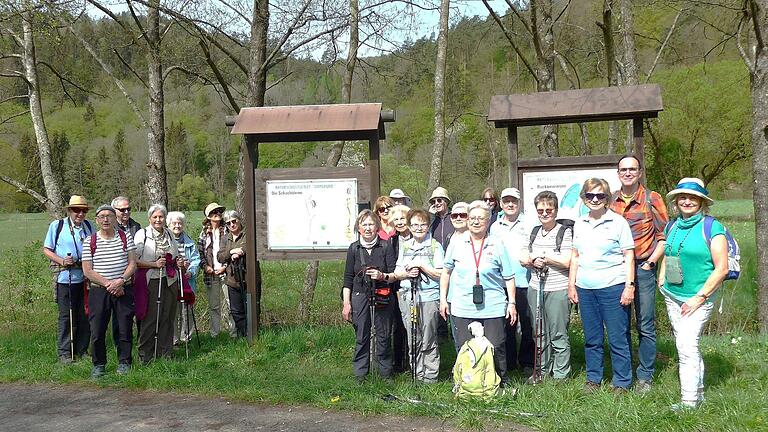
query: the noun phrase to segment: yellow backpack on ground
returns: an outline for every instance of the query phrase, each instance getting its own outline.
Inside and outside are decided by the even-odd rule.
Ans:
[[[482,334],[478,335],[473,331],[476,336],[465,342],[459,352],[453,370],[454,386],[453,391],[457,397],[473,397],[490,398],[499,394],[500,384],[500,379],[495,370],[493,355],[495,350],[489,340]]]

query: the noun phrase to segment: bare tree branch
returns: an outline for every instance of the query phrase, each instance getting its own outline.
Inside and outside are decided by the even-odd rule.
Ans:
[[[749,7],[753,29],[755,35],[756,43],[755,57],[759,56],[762,52],[765,46],[764,43],[762,31],[759,20],[759,8],[754,0],[747,0],[747,6]]]
[[[663,42],[660,47],[654,60],[646,75],[645,82],[647,84],[651,77],[654,71],[657,66],[662,54],[664,49],[669,41],[676,28],[678,22],[681,16],[685,10],[685,8],[681,8],[676,15],[671,25]]]
[[[23,116],[30,113],[30,110],[27,110],[20,112],[10,116],[10,117],[3,119],[0,121],[0,125],[9,122],[15,118]]]
[[[236,101],[231,92],[226,80],[213,59],[210,54],[210,52],[202,38],[198,42],[205,56],[206,61],[220,85],[222,86],[222,91],[224,92],[229,103],[234,112],[239,112],[241,106]]]
[[[145,88],[148,88],[148,84],[146,82],[138,73],[122,56],[115,48],[112,51],[120,61],[131,73]]]
[[[293,71],[291,71],[277,80],[273,83],[269,85],[266,89],[268,91],[272,88],[278,85],[283,81],[293,74]]]
[[[538,85],[539,79],[538,74],[537,74],[512,38],[512,35],[496,13],[491,7],[486,0],[481,0],[490,14],[494,20],[500,28],[515,52],[521,60],[526,68],[537,83]]]
[[[91,90],[86,89],[69,79],[64,76],[60,73],[51,65],[45,61],[38,61],[38,63],[45,66],[54,74],[59,78],[61,85],[65,92],[67,91],[64,85],[65,82],[69,84],[82,92],[92,94],[104,98],[108,97],[107,96]],[[67,93],[68,97],[70,95]]]
[[[750,73],[754,73],[756,63],[748,54],[744,48],[741,41],[741,36],[745,21],[749,19],[748,15],[745,11],[740,18],[737,29],[736,36],[736,44],[740,55],[750,71]]]
[[[2,174],[0,174],[0,179],[4,182],[17,188],[18,193],[19,192],[25,193],[32,197],[39,202],[44,206],[51,201],[46,197],[23,184],[17,180]]]

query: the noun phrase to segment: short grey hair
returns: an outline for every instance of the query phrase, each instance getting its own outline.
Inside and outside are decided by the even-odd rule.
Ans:
[[[490,216],[491,209],[489,207],[484,201],[480,200],[475,200],[470,203],[468,207],[468,213],[472,212],[473,210],[478,209],[482,210],[484,213],[486,218],[489,218]]]
[[[118,196],[113,199],[110,204],[113,208],[117,206],[117,202],[118,203],[122,201],[125,201],[129,203],[130,203],[130,201],[127,197],[123,196]]]
[[[237,210],[228,210],[223,213],[222,218],[223,221],[226,222],[230,221],[232,219],[236,219],[242,222],[242,218],[240,214]]]
[[[170,226],[172,222],[177,220],[181,222],[185,227],[186,223],[186,217],[184,213],[182,212],[176,211],[172,211],[167,214],[166,219],[166,223],[169,227]]]
[[[167,209],[163,204],[155,203],[157,204],[152,204],[149,208],[147,212],[147,218],[151,218],[154,213],[158,210],[162,212],[164,217],[167,217],[168,213]]]

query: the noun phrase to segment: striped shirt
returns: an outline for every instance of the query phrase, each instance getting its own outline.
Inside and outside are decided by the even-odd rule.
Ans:
[[[668,218],[666,206],[662,198],[658,193],[650,191],[640,184],[632,199],[627,203],[621,196],[621,190],[614,193],[610,209],[625,218],[629,224],[635,244],[635,259],[641,261],[649,257],[655,249],[659,241],[665,241],[664,231]]]
[[[128,252],[136,250],[136,246],[130,233],[126,233],[127,246],[127,250],[123,251],[123,243],[116,231],[112,239],[104,239],[96,232],[96,239],[95,260],[92,255],[90,245],[91,240],[90,235],[84,242],[82,261],[92,261],[92,266],[94,271],[106,279],[111,280],[121,278],[128,264]]]
[[[571,255],[572,251],[572,229],[567,229],[558,223],[553,229],[545,234],[543,228],[539,229],[531,248],[531,258],[546,256],[549,257],[556,256]],[[553,266],[549,266],[547,274],[544,280],[544,291],[547,292],[563,290],[567,289],[568,285],[569,269]],[[540,281],[535,269],[532,268],[529,286],[535,289],[540,289]],[[555,252],[557,233],[562,229],[566,229],[562,240],[560,253]]]

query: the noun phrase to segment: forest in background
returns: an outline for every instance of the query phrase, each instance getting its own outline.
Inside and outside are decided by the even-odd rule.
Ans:
[[[683,176],[705,177],[715,197],[750,198],[751,112],[749,72],[737,53],[733,36],[722,30],[737,17],[693,2],[633,1],[634,27],[640,81],[661,84],[665,110],[646,126],[646,159],[649,184],[660,191],[667,191]],[[147,132],[110,77],[76,37],[43,9],[38,20],[45,24],[35,39],[38,59],[53,67],[39,67],[42,101],[51,142],[51,163],[63,186],[63,195],[82,194],[93,202],[105,202],[117,194],[129,195],[142,209],[146,207]],[[518,55],[492,17],[453,17],[448,34],[445,95],[446,147],[440,184],[447,187],[454,199],[473,199],[486,186],[507,187],[505,134],[486,122],[489,99],[496,94],[536,92],[536,83],[522,61],[536,49],[526,39],[521,25],[509,11],[504,17],[523,52]],[[237,69],[227,57],[212,52],[208,60],[199,53],[199,42],[180,26],[169,26],[163,37],[163,60],[166,65],[182,65],[165,80],[165,151],[170,208],[199,209],[214,199],[234,205],[240,138],[229,136],[223,117],[234,113],[220,86],[212,86],[209,60],[218,65],[218,72],[237,84]],[[390,52],[359,58],[351,93],[352,102],[378,102],[397,112],[397,121],[387,125],[387,138],[382,145],[382,190],[400,187],[420,202],[428,195],[427,180],[430,170],[435,115],[434,96],[436,36],[403,42]],[[606,86],[610,83],[606,50],[605,1],[583,0],[576,5],[554,0],[556,10],[562,10],[553,44],[567,66],[554,69],[557,90]],[[268,73],[265,105],[341,103],[345,62],[336,42],[315,46],[324,54],[317,61],[307,52],[290,53]],[[1,172],[40,192],[44,188],[30,116],[12,117],[26,108],[27,100],[13,97],[26,92],[24,81],[0,74],[0,154],[4,155]],[[103,57],[136,100],[147,99],[147,89],[135,70],[146,71],[146,54],[113,19],[82,15],[73,24]],[[303,143],[261,145],[260,168],[324,165],[330,144]],[[588,141],[585,147],[578,125],[562,125],[558,131],[560,155],[608,153],[608,123],[587,123]],[[44,210],[37,201],[0,182],[0,212],[28,212]],[[539,128],[525,128],[520,131],[521,158],[541,155]],[[240,39],[218,37],[217,41],[237,51],[249,35],[239,34]],[[0,53],[14,52],[14,42],[5,31],[0,39]],[[0,68],[12,69],[16,59],[0,56]],[[233,84],[234,98],[244,99],[244,85]],[[354,163],[361,159],[352,155],[341,162]],[[619,38],[619,26],[614,22],[613,34]],[[240,49],[243,62],[247,62],[247,51]],[[623,139],[614,151],[624,152]],[[128,11],[119,16],[130,21]]]

